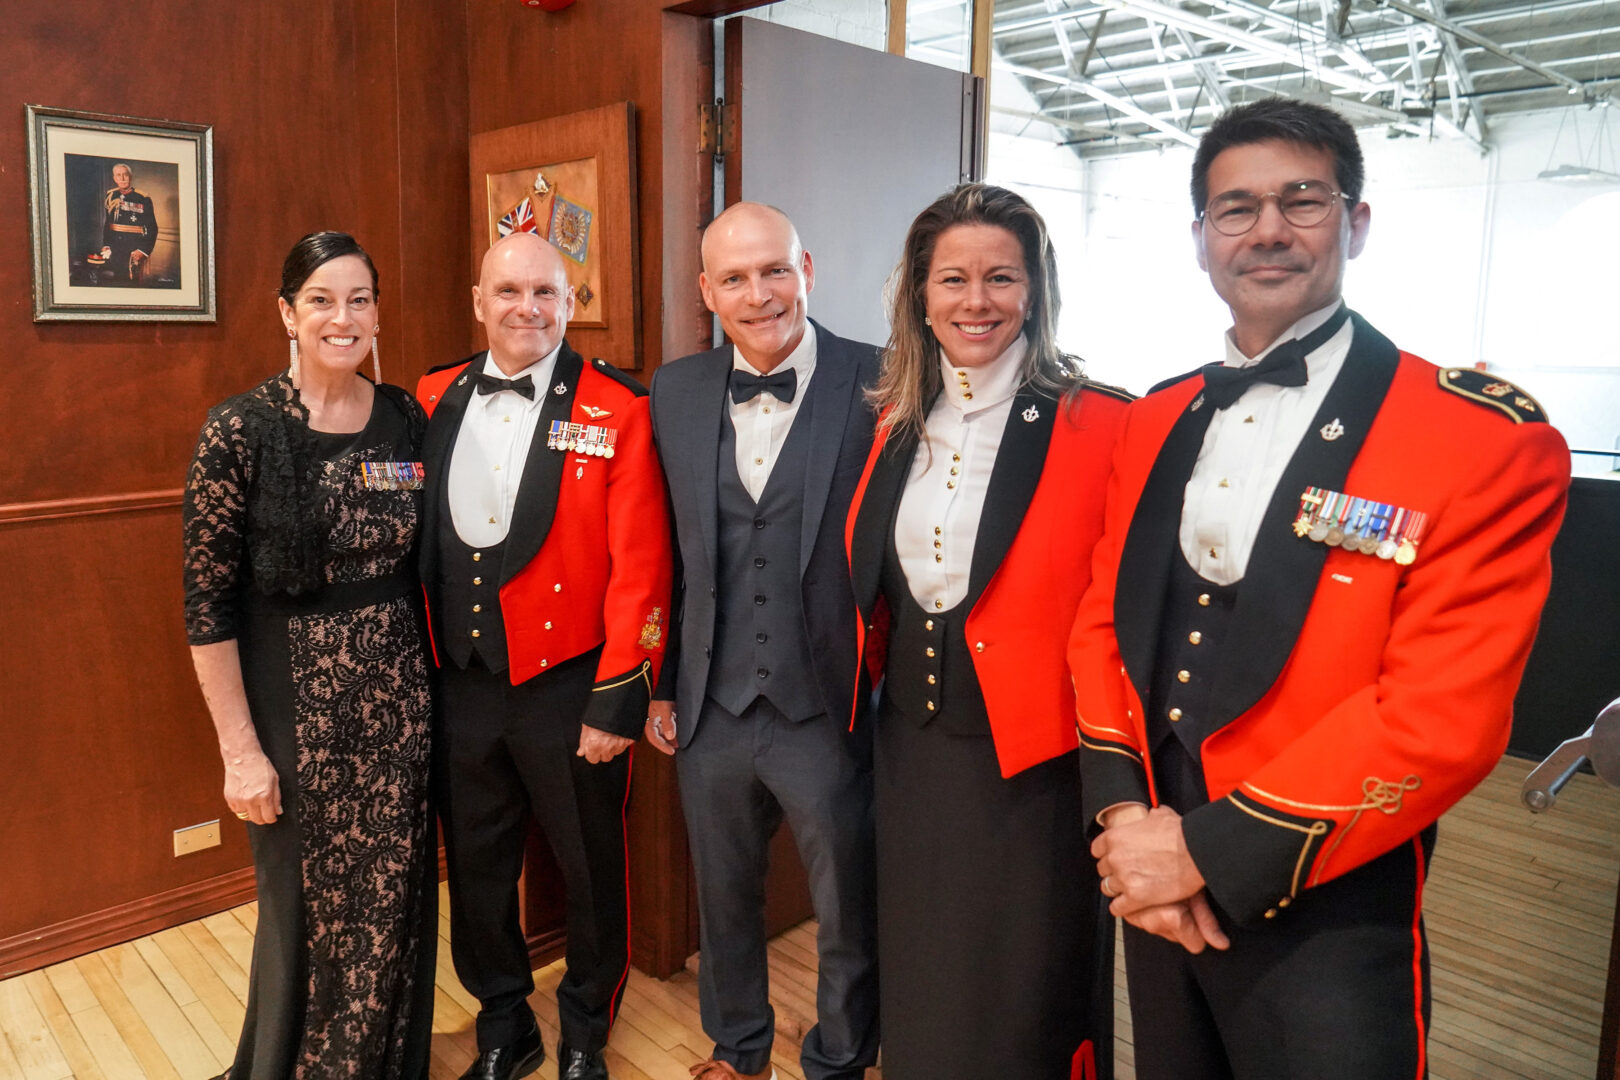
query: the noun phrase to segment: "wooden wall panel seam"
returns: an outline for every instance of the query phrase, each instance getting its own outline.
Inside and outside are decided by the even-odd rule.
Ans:
[[[0,503],[0,526],[48,520],[56,520],[115,513],[128,513],[157,509],[170,509],[180,506],[184,489],[176,488],[109,495],[80,497],[29,502]]]

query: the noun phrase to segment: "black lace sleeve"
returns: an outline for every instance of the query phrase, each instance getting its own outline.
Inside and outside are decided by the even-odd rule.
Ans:
[[[184,553],[185,617],[188,643],[201,646],[236,638],[239,596],[244,576],[247,506],[247,494],[251,479],[241,413],[226,407],[212,412],[202,430],[188,474],[182,506]]]

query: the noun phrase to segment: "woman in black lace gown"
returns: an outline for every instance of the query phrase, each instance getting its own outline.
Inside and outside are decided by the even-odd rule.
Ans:
[[[361,378],[357,369],[375,353],[377,281],[372,261],[350,236],[328,232],[302,238],[285,260],[279,306],[291,342],[292,366],[210,411],[189,471],[184,508],[187,637],[224,757],[226,802],[250,827],[260,910],[246,1015],[230,1080],[318,1080],[328,1077],[422,1080],[428,1072],[436,938],[436,860],[429,812],[430,704],[424,622],[412,560],[421,512],[420,441],[426,421],[406,391]]]

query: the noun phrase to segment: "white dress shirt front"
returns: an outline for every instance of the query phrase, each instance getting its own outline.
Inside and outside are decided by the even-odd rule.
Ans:
[[[734,402],[727,388],[727,400],[735,435],[736,464],[739,477],[752,499],[758,501],[806,395],[807,387],[816,367],[817,353],[815,328],[807,324],[801,340],[784,361],[772,370],[773,374],[791,369],[796,372],[796,387],[793,401],[784,403],[766,391],[742,403]],[[733,369],[753,375],[762,374],[734,347]]]
[[[532,400],[508,389],[485,395],[475,388],[468,400],[451,457],[447,481],[452,521],[459,539],[474,549],[498,544],[507,536],[523,472],[545,398],[554,391],[551,382],[561,344],[550,354],[514,375],[514,380],[529,374],[535,387]],[[507,378],[486,351],[481,363],[475,360],[465,369],[472,378],[481,372],[503,379]]]
[[[1243,578],[1262,520],[1282,473],[1342,367],[1350,347],[1354,327],[1348,322],[1306,358],[1307,380],[1304,386],[1286,387],[1264,382],[1253,383],[1231,406],[1213,414],[1192,474],[1186,485],[1179,534],[1181,549],[1193,569],[1217,585],[1230,585]],[[1304,337],[1327,321],[1340,306],[1339,300],[1300,319],[1253,359],[1242,355],[1229,330],[1225,337],[1226,367],[1245,367],[1258,363],[1282,342]]]
[[[944,387],[925,421],[924,438],[919,441],[897,513],[895,539],[900,565],[914,599],[927,611],[952,609],[966,597],[974,546],[992,471],[1016,392],[1027,344],[1022,335],[1001,355],[983,367],[957,368],[941,357]]]

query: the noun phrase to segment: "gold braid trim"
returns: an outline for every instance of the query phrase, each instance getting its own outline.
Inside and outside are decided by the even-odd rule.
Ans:
[[[1143,759],[1138,752],[1124,748],[1100,744],[1088,740],[1082,735],[1079,739],[1080,745],[1084,748],[1096,751],[1117,754],[1126,757],[1139,766],[1143,764]]]
[[[593,693],[616,688],[622,686],[639,678],[643,679],[647,684],[650,693],[652,689],[649,673],[650,667],[650,660],[643,660],[640,666],[629,675],[614,682],[597,685],[592,688]]]
[[[1226,799],[1243,812],[1263,822],[1306,834],[1306,838],[1298,855],[1290,886],[1290,897],[1298,897],[1299,883],[1313,839],[1326,835],[1329,827],[1327,823],[1318,821],[1308,826],[1304,826],[1272,817],[1247,806],[1229,794]]]

